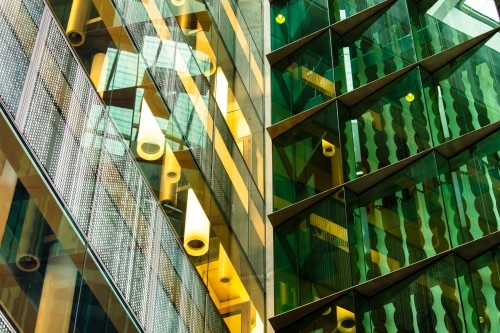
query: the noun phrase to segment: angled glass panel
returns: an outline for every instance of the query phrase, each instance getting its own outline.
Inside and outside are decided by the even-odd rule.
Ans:
[[[355,212],[356,218],[354,224],[350,225],[349,231],[361,236],[351,246],[353,253],[357,249],[359,263],[355,265],[360,268],[359,279],[353,283],[360,283],[391,272],[442,252],[451,248],[449,238],[445,210],[438,175],[437,160],[432,152],[424,157],[363,193],[359,197],[359,207]],[[362,251],[358,250],[362,245]]]
[[[498,294],[500,291],[500,275],[498,268],[500,261],[500,247],[495,248],[483,254],[469,263],[470,274],[469,286],[467,301],[475,304],[475,308],[471,306],[470,324],[478,331],[494,332],[500,330],[498,298]]]
[[[342,130],[341,139],[345,140],[345,147],[343,151],[343,158],[346,178],[351,180],[362,175],[369,173],[413,155],[432,146],[429,121],[424,100],[420,71],[417,67],[368,97],[345,112],[341,112],[339,107],[340,126]]]
[[[221,316],[213,317],[214,310],[231,317],[236,308],[241,309],[250,320],[241,321],[237,331],[249,331],[252,325],[262,323],[258,318],[264,318],[263,291],[265,264],[263,257],[265,234],[262,218],[264,210],[262,197],[259,191],[263,189],[263,162],[255,162],[253,170],[262,177],[257,187],[246,167],[258,156],[262,156],[262,126],[248,97],[234,96],[244,91],[240,78],[225,83],[226,116],[217,111],[216,101],[211,95],[205,76],[214,81],[222,64],[190,49],[207,46],[201,43],[214,35],[200,31],[189,41],[183,40],[181,28],[190,31],[189,21],[196,25],[201,20],[192,13],[179,14],[179,20],[187,19],[182,27],[176,26],[175,17],[165,2],[151,2],[144,4],[131,1],[104,1],[125,12],[114,12],[113,20],[104,22],[100,30],[86,31],[84,44],[75,48],[110,114],[106,135],[106,154],[101,160],[104,182],[98,187],[95,214],[108,217],[94,225],[92,236],[107,261],[114,263],[110,273],[132,294],[127,296],[131,303],[140,308],[136,313],[142,324],[147,322],[150,313],[157,313],[158,307],[168,309],[153,320],[153,329],[161,330],[204,332],[206,313],[211,315],[210,325],[222,327],[214,332],[223,332],[227,329]],[[159,252],[159,275],[152,277],[150,266],[156,219],[176,233],[170,232],[168,241]],[[152,310],[143,299],[153,285],[156,280],[158,302]],[[116,265],[116,247],[132,260],[129,265]],[[144,243],[133,243],[133,237],[125,232],[130,222]],[[225,72],[217,76],[220,80],[233,77],[233,68],[224,67]],[[127,29],[113,24],[121,21],[120,13],[126,16]],[[162,271],[173,266],[179,277],[175,278]],[[234,129],[233,136],[246,140],[239,145],[235,143],[230,133]],[[260,131],[252,138],[248,132],[260,125]],[[217,263],[224,261],[226,269],[219,273]],[[151,17],[162,13],[165,19],[150,21]],[[211,300],[207,302],[207,287],[218,292],[210,292]],[[228,280],[221,284],[218,275]],[[218,172],[212,172],[213,162]],[[162,207],[156,204],[155,195]],[[214,121],[219,129],[214,131]],[[167,222],[162,213],[169,217]]]
[[[329,15],[328,11],[329,1],[325,0],[315,0],[311,1],[303,0],[278,0],[271,2],[270,6],[271,10],[270,18],[271,22],[271,46],[272,50],[277,49],[308,35],[313,33],[329,25]]]
[[[345,295],[333,301],[301,319],[284,329],[279,331],[279,333],[299,333],[322,332],[356,332],[356,320],[354,311],[355,303],[353,292],[350,292]]]
[[[473,284],[474,277],[471,273],[471,268],[474,262],[477,262],[479,258],[475,259],[470,263],[468,263],[459,256],[454,256],[457,275],[457,280],[459,288],[459,293],[462,304],[466,327],[468,332],[480,332],[485,330],[480,328],[480,318],[477,310],[474,287]],[[481,257],[485,257],[483,254]]]
[[[497,64],[500,59],[500,50],[498,40],[500,40],[500,34],[496,34],[485,44],[476,46],[432,75],[432,78],[424,80],[424,90],[431,123],[436,125],[432,135],[436,144],[450,140],[500,120],[500,87],[499,83],[500,69]]]
[[[446,178],[447,191],[452,193],[447,209],[450,223],[459,230],[453,237],[453,243],[459,245],[492,233],[500,229],[499,207],[500,203],[498,199],[500,195],[497,184],[500,180],[500,166],[499,161],[500,133],[497,131],[451,159],[450,164],[450,172]]]
[[[275,313],[279,314],[347,288],[351,285],[348,239],[346,224],[345,201],[342,189],[282,224],[274,230],[275,306]]]
[[[343,184],[342,171],[342,161],[338,128],[336,103],[329,105],[310,118],[273,140],[273,166],[274,198],[274,209],[277,210],[339,185]]]
[[[473,38],[499,26],[499,18],[495,2],[494,0],[467,0],[463,1],[449,0],[439,1],[433,0],[415,2],[409,2],[413,34],[415,41],[417,56],[419,60],[435,54]]]
[[[417,61],[412,41],[411,28],[408,14],[406,1],[400,0],[380,11],[342,37],[332,32],[332,40],[335,71],[335,86],[337,95],[343,94],[405,67]]]
[[[32,159],[3,116],[7,112],[1,109],[0,128],[2,135],[0,141],[0,185],[2,189],[0,197],[0,275],[2,312],[8,312],[10,319],[17,331],[30,332],[71,332],[75,327],[81,332],[101,331],[106,332],[140,332],[134,317],[115,293],[116,287],[102,268],[96,265],[87,243],[73,218],[60,204],[62,199],[54,194]]]
[[[330,32],[328,31],[313,40],[272,67],[271,89],[272,97],[272,122],[273,124],[316,106],[335,97],[334,79],[330,41]]]
[[[372,327],[365,327],[365,331],[390,332],[400,331],[405,332],[467,332],[462,307],[462,302],[459,292],[459,287],[453,255],[450,255],[392,286],[388,289],[370,298],[370,311]]]

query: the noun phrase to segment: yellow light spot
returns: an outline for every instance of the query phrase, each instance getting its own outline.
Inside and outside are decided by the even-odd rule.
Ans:
[[[286,20],[284,15],[280,13],[281,14],[278,14],[276,18],[276,22],[279,24],[283,24],[285,21]]]
[[[409,102],[412,102],[415,98],[415,97],[412,93],[408,93],[405,98],[407,98],[405,99]]]
[[[185,1],[186,0],[171,0],[172,4],[175,6],[180,6],[184,5]]]

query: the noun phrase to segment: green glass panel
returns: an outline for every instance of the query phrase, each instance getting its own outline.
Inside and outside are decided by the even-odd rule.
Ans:
[[[455,273],[455,264],[452,254],[410,277],[392,286],[388,289],[370,299],[371,319],[374,332],[466,332],[465,323],[463,315],[461,300],[459,296],[457,278]]]
[[[406,1],[400,0],[389,6],[388,10],[383,10],[374,15],[353,30],[341,37],[333,33],[332,37],[333,53],[335,68],[335,87],[338,95],[345,93],[396,71],[416,62],[416,58],[412,40],[411,30]]]
[[[277,49],[319,30],[329,25],[328,0],[275,0],[270,4],[271,12],[271,38],[272,50]]]
[[[404,76],[371,95],[360,103],[349,109],[349,112],[339,115],[342,130],[341,137],[345,140],[344,165],[344,173],[350,180],[394,163],[431,147],[430,127],[423,95],[419,68],[415,68]]]
[[[437,254],[450,248],[446,219],[438,175],[437,165],[434,154],[429,154],[360,195],[359,200],[359,207],[355,212],[355,222],[350,227],[349,231],[356,234],[356,241],[351,244],[351,252],[358,252],[358,262],[353,264],[360,268],[361,273],[365,269],[366,275],[359,274],[359,280],[354,279],[354,283],[360,283],[391,272]]]
[[[338,128],[336,104],[330,104],[312,117],[273,140],[273,169],[274,191],[274,210],[280,209],[321,192],[342,184],[342,161]]]
[[[331,302],[301,319],[297,322],[278,332],[281,333],[305,333],[334,332],[358,332],[356,329],[356,320],[354,312],[354,307],[355,297],[353,297],[353,292],[350,292],[345,295]]]
[[[272,67],[271,91],[272,95],[272,123],[278,122],[334,98],[335,94],[334,89],[334,81],[332,60],[330,42],[330,32],[325,32],[304,47],[284,59]]]
[[[500,262],[500,247],[497,247],[492,250],[471,261],[469,265],[471,276],[471,288],[468,292],[468,301],[474,301],[478,317],[471,318],[473,325],[477,332],[495,332],[500,331],[500,325],[499,316],[500,310],[498,302],[498,297],[500,290],[500,274],[498,270]]]
[[[477,310],[474,294],[471,272],[469,265],[467,262],[458,256],[455,256],[455,264],[457,275],[457,281],[459,288],[459,292],[460,298],[462,302],[463,311],[465,322],[468,332],[479,332],[483,331],[479,329],[479,316]]]
[[[435,0],[431,1],[421,1],[410,10],[413,33],[415,41],[418,59],[423,59],[471,39],[492,29],[499,25],[499,19],[494,0],[470,0],[462,1],[450,0],[438,1]]]
[[[500,55],[496,41],[500,36],[496,35],[484,45],[475,47],[440,70],[424,82],[424,88],[430,120],[435,126],[433,136],[436,144],[450,140],[500,120],[500,88],[499,84],[500,70],[497,64],[500,59]]]
[[[500,144],[500,133],[498,131],[449,160],[451,172],[447,176],[447,182],[448,192],[452,193],[453,198],[447,208],[450,224],[461,230],[455,237],[453,243],[459,245],[472,240],[477,239],[499,230],[500,217],[498,212],[500,207],[498,185],[500,178],[498,155]]]
[[[348,288],[351,284],[349,255],[344,197],[341,190],[275,228],[274,237],[275,301],[275,313],[278,314]]]

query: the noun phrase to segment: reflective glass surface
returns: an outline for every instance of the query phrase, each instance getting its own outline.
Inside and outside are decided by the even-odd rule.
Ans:
[[[1,190],[0,201],[1,205],[0,210],[1,243],[0,247],[1,311],[6,312],[17,330],[28,332],[72,332],[76,329],[80,332],[141,332],[134,318],[117,295],[114,285],[102,268],[100,263],[89,249],[89,245],[75,225],[39,172],[31,157],[25,151],[2,115],[0,119],[0,128],[3,133],[0,140],[0,163],[1,167],[0,184]]]
[[[410,12],[413,32],[418,58],[421,59],[425,58],[457,45],[499,26],[499,17],[494,1],[488,0],[470,0],[462,1],[448,0],[446,1],[425,1],[414,4]]]
[[[334,75],[331,50],[328,46],[330,42],[330,33],[327,31],[293,54],[272,67],[271,91],[272,97],[272,122],[273,124],[316,106],[335,97]]]
[[[277,210],[331,188],[343,184],[343,179],[341,149],[337,115],[337,103],[332,103],[306,121],[301,123],[296,127],[273,140],[273,171],[274,195],[274,209]]]
[[[264,245],[265,237],[263,215],[263,129],[258,115],[239,75],[230,60],[235,54],[228,54],[204,5],[190,0],[179,6],[170,6],[160,1],[146,4],[116,1],[115,20],[85,34],[85,41],[74,49],[84,65],[116,125],[107,135],[111,140],[107,147],[111,152],[100,159],[111,164],[102,173],[104,179],[118,179],[122,173],[127,180],[130,164],[127,158],[133,157],[182,243],[184,249],[176,247],[177,251],[186,251],[195,269],[189,271],[181,261],[178,267],[162,262],[169,259],[160,253],[157,299],[158,304],[172,303],[168,308],[175,312],[184,306],[171,294],[177,287],[189,294],[197,315],[191,319],[183,317],[184,323],[179,322],[179,331],[185,326],[191,331],[204,331],[204,315],[209,316],[218,311],[231,332],[250,331],[259,332],[263,331],[264,301],[261,283],[264,277]],[[134,195],[112,182],[113,191],[111,196],[117,202],[131,202]],[[188,278],[195,270],[201,277],[213,301],[205,304],[205,291],[195,276]],[[149,214],[147,200],[140,203],[143,214]],[[154,323],[161,330],[164,313]],[[122,136],[126,145],[114,143]],[[218,323],[215,316],[210,321],[214,326]],[[54,1],[54,9],[62,6]],[[183,309],[180,316],[187,315]],[[176,240],[169,235],[170,242]]]
[[[499,46],[500,36],[497,32],[486,44],[481,44],[463,54],[454,61],[432,75],[429,79],[425,79],[423,83],[427,106],[431,123],[435,125],[432,132],[434,141],[438,144],[460,136],[500,120],[500,108],[498,94],[500,90],[499,82],[500,70],[496,64],[500,58],[500,50]]]
[[[345,201],[343,192],[339,191],[276,228],[274,234],[275,313],[277,314],[288,311],[299,306],[312,302],[321,298],[350,287],[352,283],[350,264],[348,229],[347,223],[348,218],[345,213]]]
[[[351,180],[374,171],[420,152],[432,146],[430,124],[428,119],[421,81],[421,73],[418,68],[414,68],[407,74],[376,92],[343,113],[340,117],[342,135],[340,139],[345,138],[343,149],[343,157],[345,178]]]

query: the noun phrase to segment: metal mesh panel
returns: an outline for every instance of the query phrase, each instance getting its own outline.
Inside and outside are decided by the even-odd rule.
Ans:
[[[25,36],[36,36],[36,30],[33,23],[29,24],[30,18],[25,10],[22,9],[23,6],[19,0],[13,1],[2,1],[0,4],[0,41],[0,53],[1,57],[0,66],[0,80],[2,83],[0,86],[0,96],[6,106],[12,114],[16,114],[18,105],[20,100],[25,77],[27,73],[31,54],[33,47],[33,43],[26,43]]]
[[[0,312],[0,333],[15,333],[16,331],[9,322],[8,320],[3,313]]]
[[[28,146],[32,151],[54,189],[89,242],[90,247],[142,328],[147,327],[148,312],[155,311],[163,315],[150,317],[155,331],[164,332],[167,326],[178,332],[203,332],[205,324],[205,307],[207,292],[196,271],[179,245],[163,214],[140,171],[93,88],[85,72],[75,59],[62,32],[50,15],[43,16],[44,23],[39,23],[43,30],[41,42],[36,47],[39,61],[33,63],[33,75],[28,73],[29,62],[24,47],[34,44],[37,34],[36,30],[29,32],[20,30],[27,39],[22,41],[16,37],[17,30],[32,27],[21,19],[31,17],[19,0],[0,4],[0,33],[5,42],[0,47],[9,47],[0,53],[1,81],[8,83],[0,86],[0,99],[11,114],[15,114],[22,97],[26,108],[17,122]],[[167,241],[159,251],[155,251],[155,231],[157,218],[162,218]],[[32,16],[39,15],[44,3],[38,0],[30,3],[29,9]],[[152,265],[154,253],[158,253],[159,270],[158,277],[153,277]],[[26,86],[26,94],[21,94],[27,74],[34,80]],[[117,1],[118,8],[125,8],[125,2]],[[202,140],[209,142],[207,136],[197,135]],[[220,317],[218,326],[226,327]],[[157,298],[154,303],[150,301],[151,296]],[[200,156],[203,160],[207,160],[206,155]],[[12,24],[20,25],[12,29]],[[159,284],[153,283],[158,278]]]
[[[124,7],[124,1],[114,1],[122,15],[128,31],[144,61],[147,65],[153,80],[158,87],[172,115],[172,119],[176,122],[208,184],[213,190],[214,194],[224,213],[232,222],[234,228],[238,229],[237,237],[245,251],[248,255],[248,211],[244,208],[249,203],[235,204],[233,208],[231,199],[241,200],[235,196],[232,187],[231,180],[225,171],[226,166],[221,163],[218,154],[214,154],[213,138],[208,135],[214,134],[213,122],[214,118],[217,123],[216,127],[224,143],[224,147],[233,157],[237,169],[247,184],[249,172],[247,167],[240,155],[228,128],[217,108],[214,97],[210,93],[210,87],[197,64],[168,4],[162,1],[154,1],[168,29],[168,39],[160,40],[158,33],[150,21],[142,3],[134,1],[128,1]],[[193,84],[200,93],[196,98],[196,109],[193,103],[193,97],[185,91],[183,80],[193,80]],[[189,79],[179,77],[176,70],[171,69],[177,64],[184,62],[189,72]],[[213,174],[217,174],[217,179],[212,179]],[[259,205],[264,205],[261,197]]]

